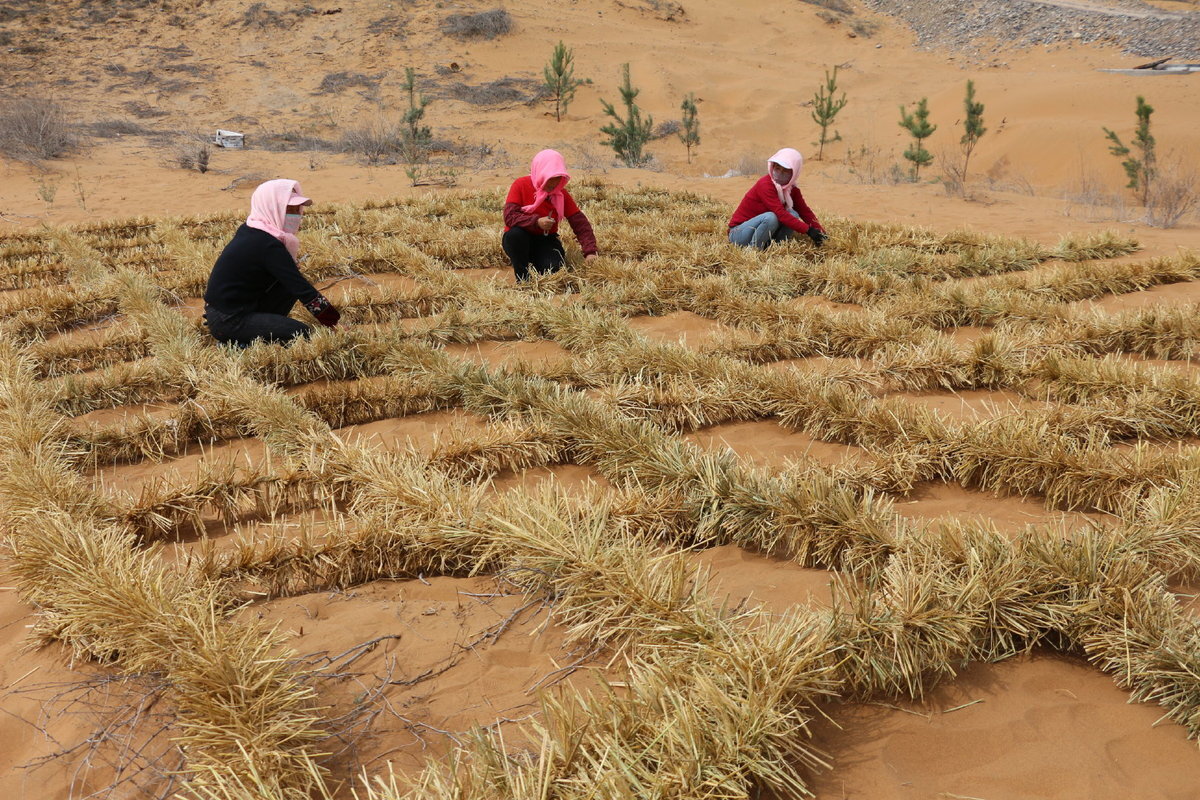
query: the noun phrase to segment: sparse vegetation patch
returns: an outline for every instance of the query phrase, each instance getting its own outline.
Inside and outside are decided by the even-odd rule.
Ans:
[[[72,152],[79,144],[75,130],[64,108],[58,103],[50,99],[29,97],[0,100],[0,151],[12,158],[37,160],[58,158]]]
[[[449,15],[440,24],[441,31],[447,35],[462,39],[477,39],[490,40],[506,34],[512,30],[514,22],[508,11],[502,7],[482,12]]]
[[[528,104],[536,102],[542,98],[544,90],[542,83],[533,79],[505,77],[487,83],[477,84],[469,84],[462,82],[453,83],[448,88],[449,95],[454,99],[459,100],[475,105]]]

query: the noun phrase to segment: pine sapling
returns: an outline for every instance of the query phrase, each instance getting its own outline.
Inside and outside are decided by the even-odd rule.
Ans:
[[[424,163],[427,159],[432,142],[432,135],[430,127],[421,125],[429,99],[423,95],[418,95],[416,89],[416,74],[413,68],[405,67],[405,81],[401,88],[407,93],[409,106],[402,117],[403,125],[401,146],[404,159],[410,164]]]
[[[984,104],[975,102],[975,91],[973,81],[967,80],[966,93],[964,103],[965,112],[964,123],[964,133],[960,140],[963,149],[964,159],[962,174],[964,185],[971,155],[979,140],[986,131],[983,122]]]
[[[649,157],[642,150],[651,137],[653,128],[653,117],[647,117],[643,120],[635,99],[640,90],[632,88],[629,62],[622,65],[623,80],[620,92],[626,111],[626,117],[622,118],[611,103],[601,100],[605,115],[612,117],[613,122],[601,127],[601,132],[610,136],[604,144],[613,149],[615,153],[627,166],[636,167],[645,163]]]
[[[912,144],[904,151],[903,157],[913,163],[913,180],[919,180],[919,168],[933,161],[933,155],[924,147],[923,142],[937,129],[937,125],[931,125],[928,120],[927,98],[921,98],[914,112],[910,114],[906,110],[904,106],[900,106],[901,116],[900,126],[909,131],[913,138]]]
[[[687,149],[688,163],[691,164],[691,152],[693,147],[697,146],[700,142],[698,114],[694,93],[689,93],[683,100],[681,105],[682,115],[682,129],[678,134],[680,139]]]
[[[1108,149],[1113,155],[1123,159],[1122,165],[1129,180],[1127,187],[1138,192],[1143,205],[1147,204],[1152,183],[1156,175],[1156,142],[1150,131],[1150,117],[1154,110],[1141,96],[1137,96],[1136,115],[1138,119],[1133,145],[1140,153],[1140,158],[1131,155],[1131,149],[1124,144],[1115,132],[1105,127],[1106,138],[1112,143]]]
[[[576,88],[586,82],[573,77],[573,51],[561,41],[556,45],[549,62],[543,67],[544,85],[549,96],[554,100],[556,120],[560,122],[574,96]]]
[[[825,75],[825,83],[819,89],[812,101],[813,107],[812,118],[821,127],[816,160],[821,160],[823,153],[823,148],[826,143],[841,141],[841,135],[835,131],[832,136],[828,136],[828,130],[833,123],[836,116],[848,102],[844,90],[841,97],[835,99],[837,88],[836,79],[838,67],[835,65],[831,74],[827,69]]]

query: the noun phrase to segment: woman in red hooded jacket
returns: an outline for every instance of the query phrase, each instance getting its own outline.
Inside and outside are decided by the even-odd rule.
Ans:
[[[528,280],[530,264],[541,274],[556,271],[566,262],[562,243],[557,234],[559,222],[565,219],[571,226],[587,261],[597,256],[596,239],[590,223],[565,188],[570,178],[563,157],[557,151],[548,149],[539,152],[531,162],[531,175],[516,179],[510,188],[504,209],[505,232],[502,241],[503,250],[510,259],[517,281]]]
[[[796,183],[803,163],[802,154],[791,148],[783,148],[768,160],[768,173],[758,180],[746,194],[728,223],[730,242],[740,246],[764,249],[772,243],[800,234],[809,236],[816,246],[821,246],[827,237],[816,216],[807,205]]]

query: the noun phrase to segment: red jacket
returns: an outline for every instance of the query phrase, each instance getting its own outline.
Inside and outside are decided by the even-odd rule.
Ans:
[[[546,200],[532,213],[523,211],[523,207],[532,203],[535,197],[535,191],[531,176],[524,176],[514,181],[509,191],[504,209],[505,232],[514,227],[519,227],[535,235],[540,235],[544,233],[537,223],[538,218],[548,216],[554,218],[555,212],[550,202]],[[568,191],[563,188],[564,200],[563,216],[571,227],[585,255],[597,254],[596,239],[589,220],[577,206]],[[555,218],[555,226],[548,232],[552,234],[557,233],[559,220]]]
[[[792,186],[791,193],[794,209],[800,216],[799,220],[793,216],[779,199],[774,183],[769,175],[763,175],[745,195],[728,223],[731,228],[768,211],[774,212],[782,224],[802,234],[806,233],[811,226],[824,231],[814,213],[807,205],[798,187]]]

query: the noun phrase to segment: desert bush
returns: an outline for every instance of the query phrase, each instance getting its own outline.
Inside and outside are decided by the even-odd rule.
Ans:
[[[405,28],[406,20],[398,15],[390,15],[388,16],[376,19],[369,23],[367,27],[367,32],[376,35],[388,35],[399,38],[406,36]]]
[[[846,0],[803,0],[801,1],[821,8],[832,10],[841,14],[850,15],[854,15],[854,7]]]
[[[730,176],[740,176],[765,174],[766,170],[765,160],[756,155],[743,153],[732,163],[728,172]]]
[[[256,149],[271,151],[332,151],[343,149],[340,143],[292,130],[287,130],[278,132],[264,132],[254,135],[254,145]]]
[[[211,152],[208,141],[189,141],[179,144],[175,147],[170,159],[174,166],[186,170],[195,170],[204,174],[208,171]]]
[[[885,157],[878,147],[864,145],[848,152],[846,161],[849,172],[857,183],[868,185],[893,185],[908,181],[909,177],[896,162]]]
[[[965,160],[959,152],[952,150],[941,150],[939,157],[941,168],[941,183],[947,195],[955,197],[966,197],[966,165]]]
[[[508,33],[513,29],[513,18],[503,7],[482,12],[465,14],[453,14],[445,18],[441,23],[440,28],[444,34],[461,39],[481,39],[490,40]]]
[[[316,13],[316,9],[309,5],[305,5],[280,11],[270,10],[265,2],[257,2],[250,5],[243,13],[241,20],[242,27],[262,29],[284,29],[292,27],[299,19]]]
[[[851,31],[857,35],[869,38],[878,32],[880,25],[876,21],[860,18],[853,18],[849,24]]]
[[[63,107],[55,101],[43,98],[18,98],[5,101],[0,105],[0,152],[10,157],[37,160],[58,158],[67,154],[78,146],[78,139]]]
[[[356,155],[367,165],[377,165],[381,163],[387,163],[403,151],[403,134],[400,128],[394,124],[381,120],[371,125],[347,130],[338,144],[339,150]]]
[[[641,0],[641,5],[654,13],[656,17],[665,21],[678,21],[683,20],[686,16],[686,10],[681,4],[672,0]]]
[[[126,136],[146,135],[154,132],[153,131],[135,122],[125,119],[107,119],[85,124],[80,127],[91,135],[100,138],[111,139]]]
[[[344,71],[326,74],[316,89],[317,94],[339,94],[343,91],[350,88],[362,88],[364,96],[373,96],[378,88],[381,75],[372,76],[357,72]]]
[[[535,102],[542,96],[544,88],[540,82],[530,79],[504,77],[488,83],[472,85],[461,82],[453,84],[449,87],[449,94],[455,99],[475,105],[494,105],[504,103],[520,103],[527,104]]]
[[[1156,176],[1147,194],[1146,205],[1146,219],[1150,225],[1162,228],[1173,228],[1200,206],[1200,177],[1195,169],[1182,159],[1176,163],[1170,164]]]
[[[651,140],[660,140],[678,134],[682,129],[682,125],[681,120],[671,119],[663,121],[656,125],[650,136]]]
[[[155,118],[165,116],[169,113],[161,109],[151,106],[143,101],[130,101],[123,104],[124,109],[133,116],[139,119],[144,119]]]
[[[1097,172],[1083,173],[1071,184],[1063,188],[1061,196],[1072,204],[1063,213],[1068,216],[1076,215],[1075,206],[1083,209],[1082,217],[1091,220],[1100,220],[1104,219],[1121,220],[1126,219],[1130,216],[1127,198],[1121,193],[1111,191]]]

